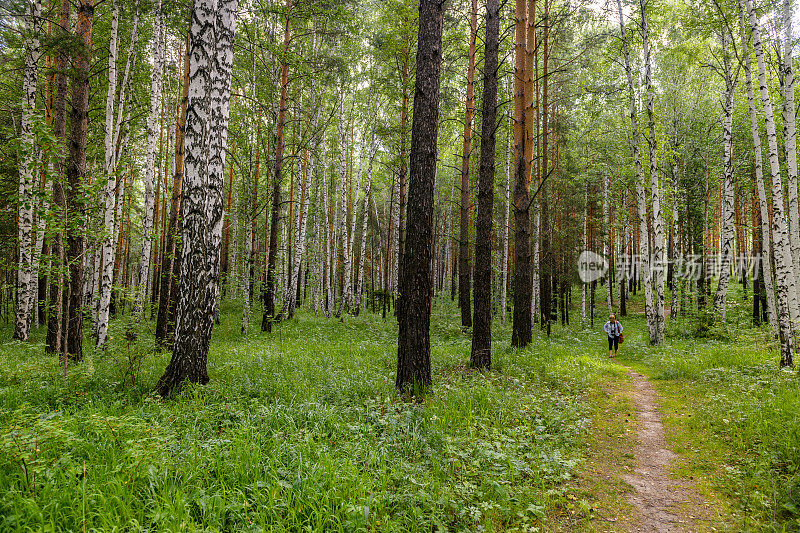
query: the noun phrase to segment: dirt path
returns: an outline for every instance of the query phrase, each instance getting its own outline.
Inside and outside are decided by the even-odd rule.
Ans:
[[[632,473],[622,475],[622,479],[634,489],[627,497],[628,502],[639,511],[641,519],[629,530],[639,532],[673,532],[696,531],[699,526],[681,509],[690,503],[693,507],[701,504],[697,494],[690,494],[690,487],[671,478],[668,473],[670,464],[676,456],[668,447],[660,414],[656,408],[657,393],[645,376],[629,369],[628,374],[631,378],[634,386],[631,396],[639,420],[636,429],[638,442],[633,451],[636,461],[636,465]]]
[[[672,475],[672,470],[682,460],[670,450],[658,406],[661,399],[653,384],[644,375],[620,365],[620,374],[593,393],[595,409],[592,415],[594,428],[589,446],[589,455],[575,482],[576,497],[586,501],[591,510],[588,514],[569,512],[553,530],[558,531],[616,532],[687,532],[714,531],[725,528],[720,525],[720,517],[713,505],[706,504],[694,479],[679,479]]]

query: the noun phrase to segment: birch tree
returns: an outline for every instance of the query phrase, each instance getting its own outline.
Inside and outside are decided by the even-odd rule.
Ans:
[[[35,170],[38,159],[35,150],[35,139],[33,129],[35,117],[38,70],[38,64],[41,56],[39,38],[41,30],[41,7],[40,0],[26,0],[26,15],[24,44],[23,91],[19,172],[20,176],[19,193],[18,223],[19,255],[17,278],[17,307],[13,339],[28,341],[30,327],[32,302],[35,298],[32,288],[33,218],[35,203],[33,193]]]
[[[630,104],[631,138],[631,149],[634,162],[636,195],[639,229],[641,235],[638,262],[638,268],[644,279],[645,313],[648,323],[649,338],[651,343],[657,343],[658,337],[653,297],[649,252],[646,196],[644,173],[639,148],[639,135],[636,98],[631,61],[621,2],[621,0],[617,0],[620,27],[622,38],[625,70],[627,79]]]
[[[144,182],[144,195],[142,239],[142,254],[140,264],[140,274],[134,309],[134,313],[140,313],[143,308],[148,283],[153,239],[153,213],[155,201],[153,193],[154,183],[157,168],[157,124],[161,106],[164,57],[165,26],[164,15],[160,0],[156,0],[153,24],[152,61],[150,104],[147,125],[147,149]]]
[[[775,279],[781,350],[781,366],[793,365],[793,338],[797,322],[795,318],[797,311],[797,297],[795,291],[795,279],[784,209],[783,186],[780,170],[777,139],[772,102],[767,85],[765,62],[760,33],[759,22],[750,0],[744,0],[749,17],[753,46],[757,61],[759,86],[767,136],[770,168],[772,180],[772,222],[773,252],[775,260]]]
[[[238,0],[196,0],[192,9],[188,104],[186,131],[184,198],[181,204],[182,226],[181,264],[178,303],[176,314],[175,339],[171,361],[157,385],[158,394],[165,396],[181,386],[185,380],[203,384],[208,382],[207,357],[214,320],[214,309],[219,289],[219,254],[222,236],[224,176],[234,44]]]

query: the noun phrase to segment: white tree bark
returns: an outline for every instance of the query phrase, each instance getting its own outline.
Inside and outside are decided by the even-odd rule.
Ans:
[[[723,124],[724,168],[722,199],[722,214],[721,249],[719,281],[714,301],[715,310],[724,323],[726,317],[727,292],[733,257],[734,223],[734,186],[732,138],[733,100],[737,84],[731,69],[731,63],[728,49],[730,45],[727,30],[723,29],[721,36],[725,82],[726,86],[725,99],[723,110]]]
[[[347,128],[344,120],[343,107],[344,96],[340,95],[339,107],[340,125],[340,142],[339,147],[340,151],[339,209],[337,213],[337,225],[338,241],[342,247],[343,263],[343,272],[342,276],[343,288],[341,298],[335,314],[336,318],[342,315],[343,310],[349,312],[351,305],[350,297],[352,296],[351,283],[351,259],[347,250],[349,240],[347,222],[347,172],[346,149],[346,138]]]
[[[175,329],[175,345],[172,364],[183,358],[206,358],[213,326],[213,312],[219,290],[218,286],[223,219],[224,167],[226,159],[231,79],[238,0],[196,0],[192,15],[191,31],[192,35],[186,132],[184,193],[181,205],[182,229],[181,266]]]
[[[35,170],[37,162],[33,124],[35,119],[38,63],[41,56],[39,38],[41,27],[41,5],[39,0],[27,0],[25,28],[25,59],[23,71],[23,100],[22,104],[20,170],[18,221],[18,238],[19,256],[17,278],[17,305],[13,338],[28,341],[31,318],[31,303],[35,298],[32,290],[33,218],[35,203],[33,192],[35,181]]]
[[[645,82],[647,94],[648,142],[650,161],[650,183],[652,203],[653,231],[653,268],[651,268],[652,281],[655,286],[655,298],[653,312],[654,327],[650,328],[650,344],[662,344],[664,340],[664,264],[664,245],[663,216],[661,208],[661,197],[657,163],[657,144],[655,131],[654,110],[654,97],[652,83],[652,73],[646,7],[646,0],[640,0],[642,23],[643,47],[645,62]],[[648,295],[646,286],[644,295]],[[611,308],[609,296],[609,309]]]
[[[361,240],[358,269],[356,279],[355,299],[353,307],[356,315],[360,309],[363,285],[363,275],[365,259],[366,243],[369,215],[369,202],[371,190],[372,172],[375,157],[377,149],[376,138],[376,126],[377,114],[380,107],[380,101],[376,101],[374,115],[371,125],[372,132],[370,142],[369,157],[366,186],[365,187],[362,214],[362,223]]]
[[[315,169],[315,159],[319,141],[319,137],[317,132],[318,120],[317,108],[321,97],[314,94],[314,88],[312,79],[311,96],[311,135],[315,137],[308,157],[307,179],[308,183],[304,191],[301,186],[301,202],[302,210],[298,209],[298,217],[297,232],[294,244],[294,261],[284,305],[286,318],[293,318],[297,302],[296,298],[306,247],[307,222],[310,206],[310,191]]]
[[[122,132],[122,120],[125,110],[126,87],[130,78],[130,69],[135,56],[134,48],[138,35],[139,12],[135,13],[130,46],[116,111],[117,119],[115,123],[115,100],[117,84],[117,72],[119,9],[119,4],[114,0],[112,7],[112,19],[108,66],[108,83],[105,114],[104,160],[104,171],[107,181],[104,191],[104,227],[101,248],[101,274],[96,331],[97,347],[104,347],[107,341],[110,304],[113,282],[116,243],[120,224],[122,205],[124,198],[124,183],[118,183],[117,174],[117,155],[116,148]],[[120,193],[114,194],[118,187]],[[115,199],[117,204],[115,217]]]
[[[650,264],[648,235],[646,194],[645,189],[645,179],[639,149],[639,136],[636,99],[630,55],[622,11],[621,0],[617,0],[620,27],[622,36],[626,74],[628,82],[630,105],[630,117],[632,128],[632,152],[635,168],[635,181],[639,228],[640,232],[640,242],[638,262],[638,269],[644,280],[645,312],[648,324],[649,337],[652,344],[658,341],[658,324],[656,320]]]
[[[748,106],[754,149],[754,165],[759,203],[761,223],[762,244],[761,259],[763,271],[769,321],[776,339],[780,339],[780,327],[777,316],[772,266],[772,250],[769,211],[769,206],[766,194],[763,176],[762,144],[753,88],[750,64],[750,51],[747,37],[745,15],[739,0],[740,22],[742,37],[743,62],[748,100]]]
[[[785,33],[784,40],[784,77],[785,97],[783,110],[784,124],[784,143],[786,152],[788,212],[790,241],[796,285],[796,289],[800,287],[800,208],[798,204],[798,185],[795,94],[794,87],[792,46],[793,42],[793,25],[792,21],[793,11],[791,0],[783,0],[783,21]],[[799,325],[795,323],[795,329]]]
[[[153,24],[152,65],[150,104],[147,126],[147,157],[144,180],[144,194],[142,244],[142,253],[140,265],[140,274],[134,309],[134,313],[140,313],[143,308],[148,284],[153,237],[154,183],[157,167],[157,144],[158,124],[161,104],[164,56],[165,22],[160,0],[156,0]]]
[[[603,244],[603,253],[604,257],[609,258],[609,244],[611,236],[611,217],[610,208],[608,200],[608,194],[610,186],[610,179],[608,173],[604,176],[603,199],[603,213],[605,230],[605,234]],[[610,268],[606,275],[605,286],[606,284],[606,295],[608,314],[613,314],[613,290],[611,278],[611,272]],[[663,304],[662,306],[662,319],[663,317]]]
[[[773,253],[775,260],[775,279],[781,350],[781,364],[785,366],[793,364],[793,338],[797,321],[797,298],[795,290],[795,279],[784,209],[783,188],[779,162],[777,139],[772,102],[767,85],[765,63],[760,35],[759,22],[750,0],[744,0],[748,12],[752,34],[753,44],[758,66],[758,80],[768,140],[770,169],[772,177],[772,219]]]

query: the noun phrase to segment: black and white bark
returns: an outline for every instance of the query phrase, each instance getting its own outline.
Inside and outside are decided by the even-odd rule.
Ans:
[[[36,203],[33,193],[38,158],[36,153],[34,127],[38,73],[38,64],[41,56],[39,36],[41,29],[41,0],[26,0],[24,47],[23,92],[21,130],[21,147],[19,161],[18,240],[19,255],[17,277],[17,304],[13,339],[28,341],[31,319],[32,303],[35,299],[32,280],[33,246],[33,217]]]
[[[223,221],[223,190],[234,42],[238,0],[196,0],[192,10],[188,100],[185,142],[185,173],[181,206],[182,231],[180,269],[175,328],[175,339],[171,361],[157,385],[158,392],[164,397],[187,381],[203,384],[208,383],[207,360],[210,340],[214,322],[214,309],[219,290],[220,251]]]
[[[157,167],[157,145],[158,123],[162,98],[165,28],[165,17],[160,0],[156,0],[153,24],[151,89],[150,94],[150,104],[147,122],[147,146],[146,163],[144,179],[144,194],[142,240],[142,254],[140,264],[139,279],[135,303],[134,312],[138,313],[142,311],[148,283],[153,239],[153,226],[155,201],[154,192],[154,184]]]

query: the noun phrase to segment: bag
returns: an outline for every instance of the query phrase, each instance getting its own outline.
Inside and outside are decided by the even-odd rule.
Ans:
[[[619,344],[623,344],[624,340],[624,334],[620,333],[618,342]]]

